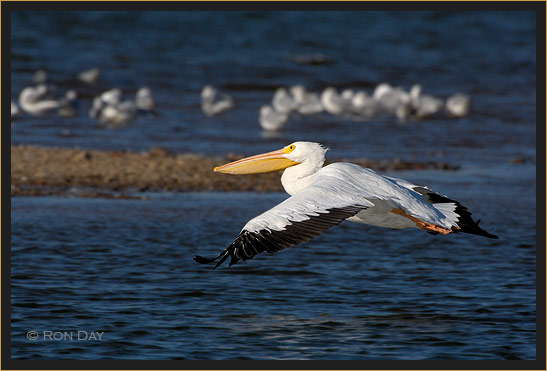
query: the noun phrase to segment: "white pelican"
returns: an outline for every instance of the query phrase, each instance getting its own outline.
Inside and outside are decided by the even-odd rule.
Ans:
[[[194,261],[205,264],[217,261],[214,269],[230,257],[230,266],[241,260],[247,260],[264,251],[272,254],[280,250],[309,240],[345,220],[396,229],[409,228],[418,228],[434,234],[445,234],[460,232],[475,234],[491,238],[499,238],[479,227],[466,207],[425,187],[412,184],[404,180],[380,175],[369,169],[350,163],[334,163],[323,167],[327,148],[317,143],[298,141],[279,150],[246,158],[215,168],[214,171],[232,174],[254,174],[285,169],[281,177],[282,185],[290,197],[278,205],[249,221],[235,240],[215,258],[210,259],[195,255]]]

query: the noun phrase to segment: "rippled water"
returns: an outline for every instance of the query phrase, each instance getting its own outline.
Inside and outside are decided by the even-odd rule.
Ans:
[[[12,205],[12,352],[13,358],[79,358],[224,359],[229,358],[280,359],[535,359],[535,243],[536,231],[533,196],[526,198],[515,208],[499,182],[510,182],[514,189],[526,187],[522,182],[500,177],[497,183],[476,174],[479,183],[469,185],[467,179],[452,173],[439,187],[465,201],[487,229],[501,236],[497,241],[469,235],[433,236],[417,230],[388,230],[346,222],[304,245],[285,250],[273,256],[261,255],[250,261],[214,271],[191,261],[194,254],[214,255],[234,239],[245,221],[287,197],[283,194],[223,193],[155,194],[147,201],[58,198],[13,198]],[[44,341],[43,331],[104,331],[102,341]],[[408,173],[404,176],[410,180],[444,175],[438,172]],[[43,337],[38,341],[28,341],[25,334],[33,329]],[[474,191],[488,186],[488,192],[478,197]],[[499,213],[510,206],[512,213]]]
[[[75,73],[97,65],[104,70],[100,87],[82,89],[82,112],[75,118],[24,116],[11,124],[12,144],[141,150],[156,146],[208,154],[251,153],[272,150],[298,139],[321,141],[331,147],[330,158],[358,157],[442,160],[462,167],[457,172],[399,172],[392,175],[429,186],[466,204],[486,229],[501,236],[497,241],[470,235],[432,236],[417,230],[389,230],[345,222],[310,242],[270,256],[261,255],[246,263],[213,271],[191,261],[194,254],[213,256],[230,243],[249,219],[288,197],[284,194],[225,193],[147,194],[147,201],[62,198],[13,198],[11,207],[12,259],[12,357],[16,359],[240,359],[535,359],[536,320],[535,21],[534,13],[381,13],[315,12],[145,13],[16,13],[12,17],[12,95],[28,84],[34,70],[45,66],[54,82],[63,89],[73,86]],[[277,86],[300,83],[317,92],[328,85],[369,89],[384,81],[407,87],[420,82],[426,91],[444,97],[459,91],[472,95],[472,115],[458,120],[438,119],[401,125],[390,119],[359,123],[326,115],[294,120],[279,137],[264,137],[257,122],[258,107],[268,102]],[[149,85],[155,93],[160,116],[141,118],[125,128],[109,130],[96,126],[86,115],[92,95],[116,85],[132,94],[140,85]],[[236,97],[236,108],[219,116],[205,119],[199,108],[199,91],[210,82]],[[293,56],[322,53],[334,63],[319,65],[295,64]],[[45,331],[73,332],[74,341],[44,339]],[[77,341],[77,331],[103,332],[101,340]],[[27,332],[37,330],[38,340],[28,340]]]

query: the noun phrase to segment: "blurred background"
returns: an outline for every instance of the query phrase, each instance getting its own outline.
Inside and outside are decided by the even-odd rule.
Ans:
[[[257,359],[535,359],[535,306],[536,16],[534,12],[205,12],[45,12],[15,11],[11,13],[11,145],[142,151],[158,145],[178,153],[221,155],[231,152],[248,155],[277,149],[296,140],[318,141],[331,148],[328,157],[446,161],[460,168],[456,171],[406,171],[389,174],[431,187],[467,205],[484,228],[502,237],[494,242],[474,236],[430,236],[419,231],[394,231],[346,223],[305,245],[271,256],[262,256],[229,269],[210,270],[192,263],[193,254],[214,255],[233,240],[247,220],[288,197],[283,193],[150,193],[148,201],[17,197],[12,200],[12,358]],[[415,105],[403,111],[382,108],[368,116],[349,109],[337,115],[323,107],[314,114],[290,112],[279,131],[262,129],[260,107],[271,104],[278,88],[300,85],[323,101],[326,87],[335,88],[335,102],[343,104],[343,91],[354,105],[356,96],[378,98],[381,83],[405,97],[407,104],[413,86],[420,85],[421,93],[442,103],[434,113],[420,115]],[[105,330],[103,342],[30,342],[25,335],[28,330]],[[129,100],[130,119],[102,119],[113,88],[116,104]],[[228,100],[226,110],[207,112],[203,90],[209,84],[217,100]],[[444,105],[455,93],[465,97],[469,105],[463,115],[450,114]],[[21,103],[21,92],[45,84],[48,91],[36,99]],[[154,104],[148,108],[135,105],[140,88],[147,88]],[[48,106],[52,108],[36,114],[36,105]]]
[[[26,87],[32,84],[33,75],[40,69],[47,71],[47,82],[55,86],[59,96],[71,88],[77,91],[81,102],[78,114],[71,118],[23,116],[12,128],[12,142],[90,148],[147,149],[158,144],[171,150],[221,154],[236,150],[253,153],[301,139],[325,143],[339,154],[351,156],[420,155],[424,148],[429,152],[445,151],[449,155],[462,154],[475,147],[474,162],[492,156],[534,155],[534,136],[526,135],[535,123],[535,14],[528,12],[411,12],[195,12],[14,12],[12,20],[12,101]],[[470,96],[472,114],[462,119],[419,122],[401,126],[393,117],[362,123],[326,114],[294,118],[276,138],[265,138],[258,121],[260,106],[270,103],[276,89],[300,84],[310,91],[320,93],[326,88],[363,90],[371,94],[381,82],[409,90],[413,84],[420,84],[424,92],[444,99],[458,92]],[[105,130],[87,115],[94,97],[109,89],[118,88],[130,98],[144,85],[154,93],[158,117],[142,117],[117,131]],[[234,98],[234,108],[208,119],[200,109],[202,87],[211,84]],[[99,67],[101,74],[95,84],[78,83],[78,73]],[[528,150],[510,148],[517,139]],[[496,153],[489,153],[486,147],[496,146]]]

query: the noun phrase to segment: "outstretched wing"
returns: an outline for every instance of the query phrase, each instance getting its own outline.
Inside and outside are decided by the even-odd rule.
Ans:
[[[366,201],[360,202],[353,197],[334,192],[335,188],[331,182],[331,187],[323,187],[318,181],[318,185],[312,185],[297,193],[273,208],[254,218],[247,223],[235,241],[231,244],[216,257],[211,259],[198,256],[193,257],[196,262],[203,264],[211,263],[218,260],[214,268],[218,267],[230,256],[230,266],[241,260],[247,260],[264,251],[272,254],[282,249],[308,241],[321,234],[330,227],[337,225],[346,219],[369,207]]]

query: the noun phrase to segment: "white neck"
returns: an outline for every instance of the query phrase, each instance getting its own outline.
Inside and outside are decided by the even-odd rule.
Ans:
[[[287,168],[283,173],[281,179],[282,184],[285,190],[288,194],[292,195],[307,187],[312,184],[315,180],[317,173],[321,168],[324,162],[324,157],[320,162],[314,161],[305,161],[298,165]]]

